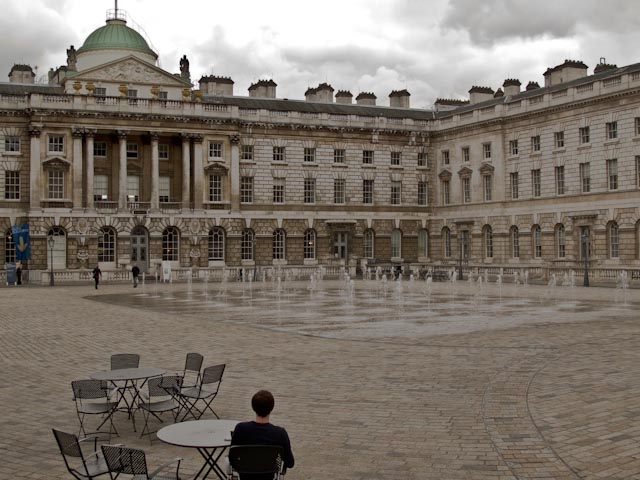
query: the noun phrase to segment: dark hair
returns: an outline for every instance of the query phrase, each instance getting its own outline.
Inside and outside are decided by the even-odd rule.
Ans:
[[[268,391],[264,390],[260,390],[253,396],[251,402],[252,408],[257,415],[261,417],[265,417],[270,414],[274,407],[275,401],[273,395]]]

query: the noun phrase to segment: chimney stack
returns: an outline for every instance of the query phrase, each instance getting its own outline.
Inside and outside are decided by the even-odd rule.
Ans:
[[[375,106],[377,97],[371,92],[360,92],[356,98],[356,103],[359,105]]]
[[[267,80],[260,80],[249,87],[249,96],[257,98],[276,98],[276,90],[277,84],[271,79]]]
[[[520,93],[521,82],[517,79],[506,79],[503,83],[503,87],[505,95],[512,96],[516,95]]]
[[[335,102],[339,104],[352,104],[352,100],[353,96],[350,91],[340,90],[336,93],[335,98]]]
[[[488,100],[493,99],[494,91],[489,87],[474,86],[469,90],[470,98],[470,104],[476,104]]]
[[[406,109],[410,108],[410,94],[407,89],[403,89],[398,91],[394,90],[390,93],[389,97],[390,101],[390,107],[395,108],[404,108]]]

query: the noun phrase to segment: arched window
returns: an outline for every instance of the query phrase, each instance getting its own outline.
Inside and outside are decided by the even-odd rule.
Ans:
[[[427,230],[423,229],[418,231],[418,257],[429,257],[429,235]]]
[[[491,226],[485,225],[483,228],[483,236],[485,256],[487,258],[493,258],[493,237],[492,230]]]
[[[541,228],[539,225],[535,225],[532,230],[533,230],[533,248],[534,258],[542,258],[542,241]]]
[[[558,258],[565,258],[566,254],[566,239],[565,228],[563,224],[558,224],[556,227],[556,246],[557,254]]]
[[[442,230],[443,246],[443,254],[445,258],[450,258],[451,256],[451,236],[450,231],[448,227],[444,227]]]
[[[311,229],[307,229],[304,234],[304,259],[312,260],[316,260],[316,234],[315,230]]]
[[[5,259],[5,263],[15,263],[16,261],[15,247],[14,243],[11,229],[10,228],[6,231],[5,238],[5,247],[4,249],[5,253],[4,257]]]
[[[163,231],[162,238],[162,261],[179,261],[179,250],[180,234],[179,230],[175,227],[168,227]]]
[[[520,254],[519,245],[519,230],[517,226],[512,226],[510,230],[511,249],[511,253],[513,258],[519,258]]]
[[[98,241],[97,252],[98,262],[116,263],[116,239],[117,238],[115,230],[111,227],[102,227],[98,234]]]
[[[286,236],[283,229],[276,229],[273,233],[273,260],[285,260],[285,240]]]
[[[242,231],[241,244],[241,260],[253,261],[254,257],[254,232],[250,229],[246,229]]]
[[[402,246],[402,232],[398,229],[393,229],[391,236],[391,258],[401,258],[402,254],[401,248]]]
[[[610,258],[619,258],[619,225],[615,222],[610,222],[608,228],[609,252]]]
[[[209,261],[224,261],[225,251],[225,234],[224,229],[217,227],[209,230],[208,241],[208,257]]]
[[[370,259],[374,259],[374,246],[375,234],[373,229],[366,229],[363,235],[363,243],[364,257]]]
[[[53,264],[53,268],[57,270],[66,269],[66,234],[64,228],[55,225],[48,230],[47,237],[52,237],[54,241],[52,250],[49,246],[47,249],[47,264],[49,265]]]

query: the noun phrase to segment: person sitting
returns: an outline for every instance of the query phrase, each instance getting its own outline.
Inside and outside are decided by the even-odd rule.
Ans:
[[[293,468],[294,464],[294,457],[291,449],[290,440],[286,430],[282,427],[274,425],[270,423],[270,415],[274,407],[275,401],[273,396],[268,390],[261,390],[252,396],[251,402],[252,408],[256,414],[256,420],[238,423],[233,431],[231,439],[231,445],[274,445],[283,447],[283,461],[285,469]],[[243,475],[240,480],[272,480],[273,475],[267,475],[254,474],[250,475]]]

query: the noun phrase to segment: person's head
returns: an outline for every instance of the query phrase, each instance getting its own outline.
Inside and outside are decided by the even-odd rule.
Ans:
[[[272,394],[268,391],[264,390],[260,390],[252,397],[251,404],[253,409],[257,416],[261,417],[265,417],[269,416],[274,407],[275,402]]]

